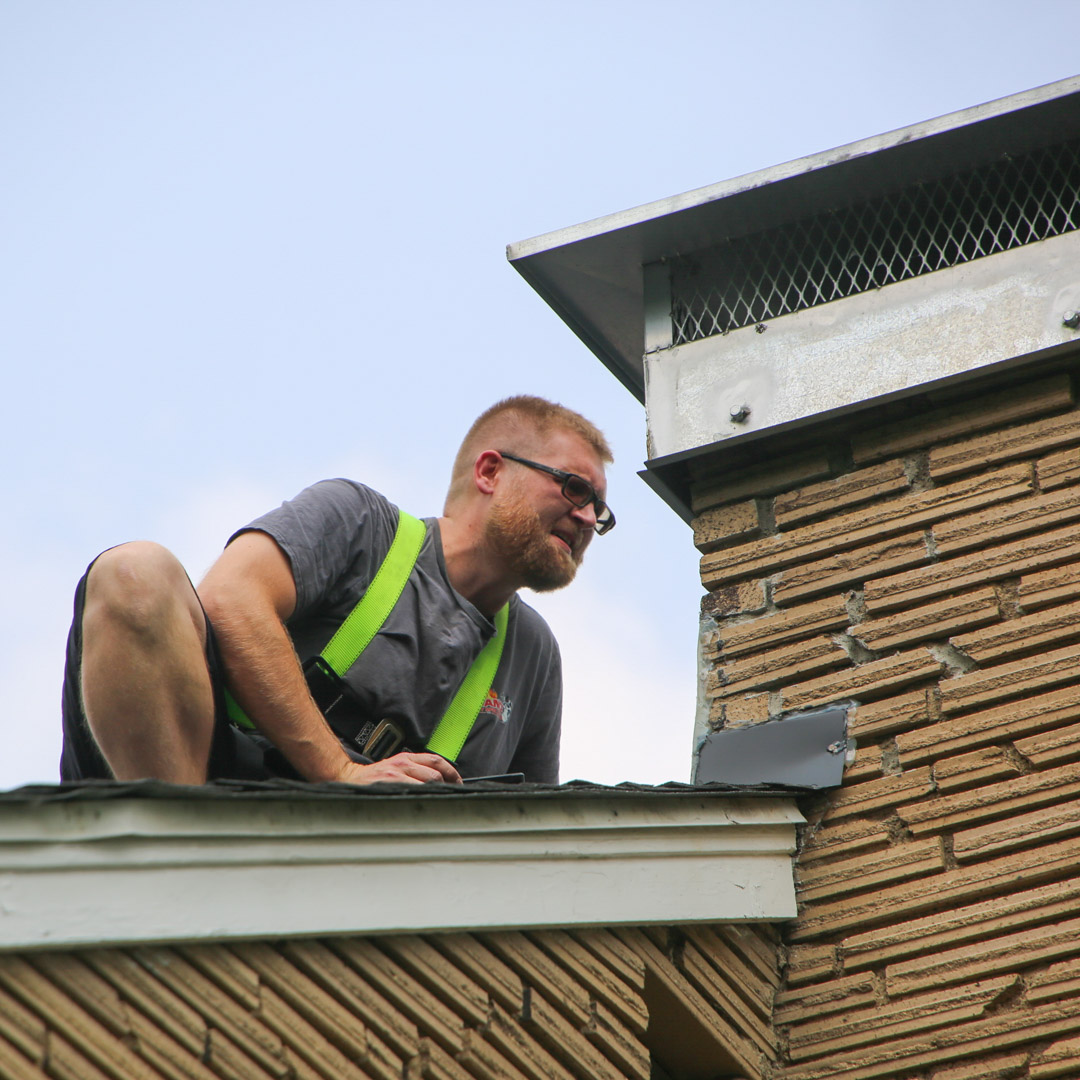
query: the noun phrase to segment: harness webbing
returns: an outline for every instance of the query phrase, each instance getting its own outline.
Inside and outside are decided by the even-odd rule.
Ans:
[[[399,521],[392,544],[368,588],[320,654],[327,665],[340,679],[356,661],[380,629],[399,600],[418,558],[426,533],[426,527],[422,521],[399,509]],[[454,761],[461,750],[487,697],[501,658],[508,620],[508,603],[495,614],[496,632],[479,653],[428,742],[426,749]],[[231,722],[244,729],[252,730],[256,727],[226,688],[224,692],[227,713]]]
[[[419,555],[426,533],[426,527],[422,521],[400,510],[399,521],[391,547],[363,596],[343,622],[322,651],[321,656],[337,676],[343,677],[377,633],[398,601]]]
[[[427,749],[452,761],[456,760],[489,692],[500,661],[505,640],[508,617],[508,605],[504,605],[495,615],[496,633],[486,644],[474,662],[427,744]]]

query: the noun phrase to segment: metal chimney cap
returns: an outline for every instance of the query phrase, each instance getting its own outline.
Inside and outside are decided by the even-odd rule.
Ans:
[[[1080,77],[1074,77],[870,138],[507,246],[510,262],[597,356],[638,399],[644,401],[643,357],[645,332],[642,267],[675,255],[701,250],[728,238],[779,226],[796,218],[1015,153],[1080,135]]]

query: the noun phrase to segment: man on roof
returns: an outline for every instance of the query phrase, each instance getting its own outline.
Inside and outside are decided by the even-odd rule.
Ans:
[[[604,435],[578,413],[539,398],[521,395],[493,405],[473,423],[456,457],[443,515],[419,523],[363,484],[341,479],[322,481],[235,533],[196,591],[176,557],[158,544],[137,541],[107,550],[92,563],[77,590],[64,682],[62,778],[158,779],[194,785],[213,779],[293,778],[316,782],[457,782],[463,777],[522,772],[528,781],[557,782],[562,674],[557,644],[543,619],[516,595],[520,587],[549,591],[571,582],[593,535],[615,525],[605,495],[604,465],[613,459]]]

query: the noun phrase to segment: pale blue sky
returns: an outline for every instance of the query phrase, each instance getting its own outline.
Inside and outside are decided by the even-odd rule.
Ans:
[[[345,474],[372,484],[416,514],[438,513],[455,444],[477,411],[508,393],[536,392],[580,409],[608,432],[618,455],[608,486],[620,527],[593,546],[578,583],[537,603],[561,637],[567,681],[563,778],[687,780],[696,685],[697,559],[689,531],[636,476],[644,455],[644,411],[505,262],[505,244],[1076,74],[1075,0],[652,4],[635,2],[396,4],[285,0],[8,0],[0,9],[0,339],[6,380],[0,400],[0,442],[9,480],[7,524],[0,537],[6,580],[0,638],[0,788],[56,778],[59,683],[72,588],[86,563],[104,546],[135,537],[155,538],[175,550],[198,578],[233,529],[317,478]]]

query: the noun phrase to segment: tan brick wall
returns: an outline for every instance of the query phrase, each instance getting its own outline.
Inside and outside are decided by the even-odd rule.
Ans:
[[[840,789],[809,801],[797,869],[801,914],[785,931],[789,962],[774,1014],[783,1052],[782,1080],[1037,1080],[1080,1077],[1080,482],[1080,422],[1069,375],[1063,373],[835,438],[807,454],[803,477],[792,459],[757,465],[750,488],[715,466],[701,468],[693,490],[703,583],[720,597],[761,596],[760,606],[706,603],[703,648],[711,727],[758,722],[797,709],[850,701],[849,732],[858,748]]]
[[[710,1063],[711,1075],[761,1080],[775,1054],[770,1012],[779,979],[779,940],[769,927],[699,927],[694,928],[511,932],[85,950],[0,955],[0,1076],[7,1080],[316,1080],[415,1080],[650,1080],[652,1051],[680,1077],[687,1054],[694,1063]]]

